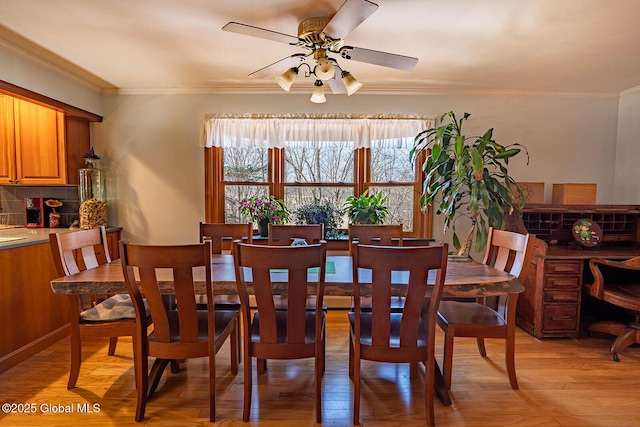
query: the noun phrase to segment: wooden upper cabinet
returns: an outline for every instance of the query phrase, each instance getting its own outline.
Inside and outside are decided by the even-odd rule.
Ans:
[[[62,112],[20,99],[14,99],[15,147],[16,177],[17,183],[35,185],[67,184],[67,178],[65,140],[65,118]]]
[[[9,183],[16,177],[15,156],[14,117],[13,102],[14,98],[12,97],[0,94],[0,183]]]

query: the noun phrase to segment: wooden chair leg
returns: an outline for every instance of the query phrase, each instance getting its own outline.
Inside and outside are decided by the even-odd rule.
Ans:
[[[238,372],[239,359],[240,361],[241,357],[240,358],[241,345],[239,325],[240,327],[239,316],[234,323],[234,330],[231,332],[229,342],[230,340],[231,367],[231,371],[235,376]]]
[[[143,351],[142,344],[137,342],[136,339],[134,351],[134,369],[136,377],[137,391],[136,412],[135,421],[139,422],[143,420],[146,407],[146,403],[148,395],[149,384],[148,369],[148,361],[147,356]]]
[[[316,423],[321,424],[322,422],[322,379],[324,368],[324,349],[317,346],[316,348],[315,369],[314,375],[315,385],[315,401],[316,419]],[[320,346],[324,347],[324,343],[320,343]]]
[[[445,334],[445,339],[443,355],[443,374],[446,387],[449,391],[451,389],[452,367],[453,348],[454,340],[454,332],[446,329]]]
[[[109,356],[113,356],[115,353],[116,348],[118,340],[118,339],[117,335],[116,337],[110,337],[109,343],[108,354]]]
[[[510,383],[513,390],[518,390],[519,386],[518,385],[516,372],[515,365],[515,336],[507,337],[505,345],[505,359],[506,367]]]
[[[484,339],[485,338],[479,337],[476,340],[479,353],[482,357],[486,357],[486,349]]]
[[[82,358],[82,352],[80,334],[79,325],[72,322],[71,324],[70,343],[70,372],[67,387],[69,389],[75,388],[79,375]]]
[[[435,356],[431,354],[425,363],[425,372],[424,381],[425,411],[427,423],[428,426],[435,426],[434,406],[435,390]],[[433,349],[429,350],[433,352]]]
[[[244,392],[243,415],[243,422],[249,422],[251,404],[252,388],[252,359],[249,355],[246,349],[247,347],[245,342],[244,363]]]
[[[353,425],[359,425],[360,423],[359,419],[360,403],[361,384],[360,373],[361,361],[359,357],[359,350],[354,349],[352,355],[354,359],[349,361],[353,363],[353,373],[354,395],[353,420]]]

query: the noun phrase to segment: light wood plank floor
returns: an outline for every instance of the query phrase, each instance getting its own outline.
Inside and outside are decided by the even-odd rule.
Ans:
[[[640,406],[637,399],[640,386],[640,345],[624,350],[619,363],[614,362],[608,352],[612,339],[607,337],[539,341],[518,329],[516,359],[520,390],[512,391],[504,369],[502,341],[487,340],[487,359],[479,357],[474,339],[456,338],[452,392],[453,406],[447,407],[436,401],[436,423],[441,426],[625,426],[640,425]],[[120,426],[148,425],[157,426],[208,426],[207,376],[205,359],[188,361],[180,374],[172,374],[167,370],[156,394],[147,407],[145,420],[141,424],[134,423],[135,399],[131,340],[121,340],[115,357],[106,356],[107,341],[85,341],[85,358],[76,390],[66,390],[69,359],[68,339],[64,339],[21,364],[0,375],[0,403],[35,404],[37,411],[31,414],[0,413],[0,426],[77,426],[81,425]],[[254,381],[254,396],[250,423],[242,423],[242,373],[232,377],[229,370],[228,344],[218,355],[218,421],[215,426],[305,426],[314,425],[312,361],[270,361],[268,372]],[[422,378],[409,381],[408,366],[364,362],[361,420],[363,426],[420,426],[424,416]],[[326,426],[350,426],[352,417],[352,386],[348,376],[348,346],[346,315],[344,311],[331,311],[328,324],[327,367],[323,382],[323,419]],[[99,413],[79,413],[77,404],[100,405]],[[55,410],[59,405],[72,405],[74,413],[43,413],[41,409]],[[443,337],[439,333],[437,357],[440,362]]]

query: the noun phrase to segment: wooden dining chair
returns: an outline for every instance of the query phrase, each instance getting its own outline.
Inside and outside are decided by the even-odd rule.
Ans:
[[[446,386],[449,390],[451,386],[453,351],[454,337],[475,337],[480,355],[486,357],[484,338],[496,338],[505,340],[505,358],[506,368],[511,386],[515,390],[519,389],[515,368],[515,328],[517,297],[517,292],[500,296],[496,307],[491,307],[482,298],[475,301],[449,301],[443,300],[440,305],[438,316],[438,324],[445,333],[445,338],[443,372]],[[533,256],[535,241],[535,236],[531,234],[522,234],[490,228],[483,263],[510,273],[518,278],[521,283],[525,282]]]
[[[244,345],[244,394],[243,421],[249,421],[252,393],[252,358],[284,360],[308,358],[314,358],[315,398],[316,422],[322,422],[321,388],[321,378],[324,371],[325,355],[325,314],[322,309],[325,279],[326,241],[317,244],[302,246],[272,246],[245,244],[234,241],[234,259],[236,280],[242,306],[241,311]],[[288,296],[288,310],[276,310],[274,304],[274,283],[281,284]],[[253,287],[257,307],[252,317],[249,302],[248,284]],[[307,310],[306,303],[309,292],[316,295],[316,310]],[[308,273],[308,269],[316,269],[315,273]]]
[[[354,384],[354,399],[353,424],[359,424],[361,385],[361,360],[396,363],[409,363],[411,376],[416,377],[418,362],[425,364],[424,391],[426,418],[429,425],[434,425],[435,364],[435,333],[436,317],[445,282],[448,248],[446,244],[418,247],[398,247],[365,245],[354,243],[352,247],[355,307],[348,315],[350,329],[349,372]],[[407,295],[401,312],[392,310],[389,303],[392,293],[392,284],[396,275],[405,276],[404,287]],[[371,309],[362,310],[360,302],[364,295],[372,295]],[[434,284],[427,283],[430,270],[436,270]],[[430,295],[427,310],[422,309],[427,291]]]
[[[206,239],[211,241],[212,254],[231,253],[232,247],[233,240],[241,240],[248,243],[252,243],[253,237],[253,223],[236,224],[226,223],[206,223],[200,222],[199,229],[200,233],[200,242],[203,243]],[[240,298],[236,295],[220,295],[214,294],[213,299],[216,310],[236,310],[239,314],[240,306]],[[231,337],[231,346],[237,348],[239,361],[242,355],[241,346],[241,329],[239,323],[236,327],[236,336]],[[196,295],[200,309],[206,309],[206,295]],[[238,315],[237,319],[238,323],[240,318]]]
[[[403,224],[397,224],[381,225],[377,224],[348,224],[349,247],[351,250],[353,241],[357,241],[361,244],[392,246],[402,246],[403,230]]]
[[[77,295],[69,295],[70,321],[71,363],[67,388],[72,389],[76,387],[82,361],[82,338],[95,337],[109,337],[108,355],[114,355],[119,336],[130,336],[135,340],[135,313],[132,302],[127,294],[120,294],[109,296],[92,296],[84,301]],[[111,262],[109,251],[107,244],[105,227],[62,233],[53,233],[49,234],[51,252],[57,273],[60,277],[74,274],[86,269],[92,269],[100,265]]]
[[[120,248],[124,278],[136,312],[135,362],[138,387],[135,419],[138,423],[143,420],[147,402],[156,390],[166,366],[173,361],[193,358],[208,357],[209,370],[210,422],[215,421],[216,364],[215,355],[228,337],[234,337],[238,312],[233,310],[216,310],[213,303],[211,253],[210,243],[178,246],[152,246],[136,245],[121,241]],[[197,310],[194,283],[194,269],[202,269],[208,302],[206,311]],[[172,272],[176,304],[166,304],[161,287],[163,281],[158,274],[167,274],[167,268]],[[153,322],[153,331],[147,335],[149,324],[145,315],[142,293],[147,301]],[[237,350],[232,348],[231,373],[236,374],[238,369]],[[156,358],[149,373],[148,357]],[[139,271],[139,284],[134,270]]]
[[[291,245],[294,238],[304,239],[307,244],[319,243],[324,237],[324,224],[293,225],[287,224],[274,224],[268,223],[268,233],[269,245]]]
[[[349,224],[348,228],[349,242],[349,251],[351,251],[354,242],[370,245],[397,246],[403,246],[403,228],[402,224],[383,225],[373,224]],[[397,311],[401,311],[404,303],[404,297],[396,296],[392,296],[390,302],[391,307]],[[371,303],[371,297],[363,297],[361,304],[361,309],[368,310]]]

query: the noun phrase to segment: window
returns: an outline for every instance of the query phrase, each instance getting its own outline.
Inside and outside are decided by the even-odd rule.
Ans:
[[[431,124],[413,118],[408,127],[398,126],[398,121],[387,118],[337,118],[316,118],[302,117],[300,121],[293,118],[290,133],[281,131],[290,117],[267,118],[267,123],[259,122],[252,127],[241,117],[223,118],[231,121],[215,121],[220,117],[205,118],[204,145],[207,149],[205,157],[207,222],[245,222],[238,212],[238,202],[247,197],[272,194],[282,199],[292,212],[298,207],[317,199],[340,209],[349,195],[359,195],[368,188],[370,192],[382,192],[388,199],[389,214],[386,222],[390,224],[402,223],[408,236],[431,237],[431,228],[419,205],[422,174],[411,164],[409,154],[415,134]],[[348,223],[346,216],[342,224],[345,229]]]

